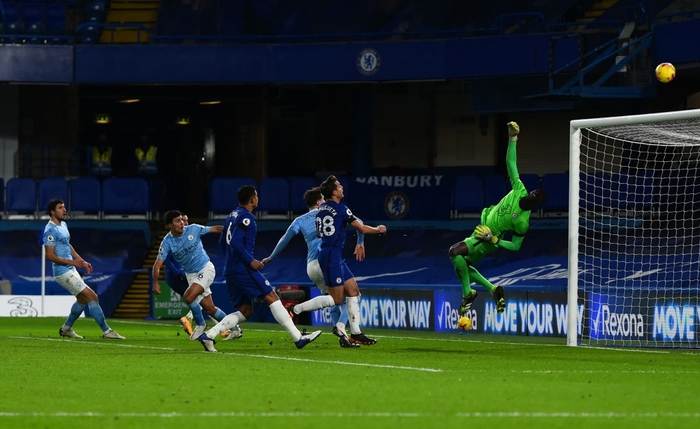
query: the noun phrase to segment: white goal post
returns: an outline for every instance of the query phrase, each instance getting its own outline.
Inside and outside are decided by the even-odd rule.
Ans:
[[[570,150],[567,345],[700,348],[700,109],[570,121]]]

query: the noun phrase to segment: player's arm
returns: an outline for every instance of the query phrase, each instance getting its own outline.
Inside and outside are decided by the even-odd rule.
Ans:
[[[354,252],[357,261],[364,261],[366,254],[364,243],[365,234],[357,230],[357,243]],[[362,222],[361,218],[355,218],[360,222]]]
[[[55,246],[45,245],[46,255],[47,260],[60,265],[73,266],[77,268],[84,268],[90,272],[91,272],[92,268],[90,264],[85,261],[81,259],[66,259],[61,257],[56,254],[55,250]],[[74,252],[72,250],[72,255]]]
[[[524,235],[521,235],[514,233],[511,241],[499,240],[497,246],[504,249],[511,251],[518,251],[521,247],[522,243],[524,239]]]
[[[483,241],[490,242],[496,246],[511,251],[518,251],[521,247],[522,243],[524,239],[525,233],[513,232],[513,236],[511,241],[499,239],[499,237],[493,234],[490,228],[485,225],[478,225],[475,229],[473,236]]]
[[[153,284],[151,286],[154,294],[160,294],[161,290],[160,285],[158,280],[160,276],[160,270],[163,265],[164,261],[163,259],[159,259],[157,258],[154,263],[152,270],[152,280]]]
[[[509,136],[508,145],[506,156],[506,162],[509,178],[509,179],[514,190],[519,181],[519,174],[517,166],[517,147],[518,135],[520,130],[518,124],[514,122],[510,122],[507,124],[508,128],[508,132]]]
[[[385,225],[379,225],[375,227],[364,224],[359,218],[354,218],[349,224],[354,227],[357,231],[363,234],[379,234],[386,233],[387,229]]]
[[[257,261],[251,253],[244,247],[244,240],[248,227],[243,222],[239,222],[237,226],[233,230],[231,235],[230,244],[236,254],[248,264],[252,268],[256,270],[262,269],[264,266],[261,261]]]
[[[81,267],[85,269],[88,274],[92,273],[93,269],[91,264],[83,259],[77,252],[72,245],[69,245],[71,249],[71,255],[73,259],[77,263],[76,267]]]
[[[208,232],[213,233],[221,233],[223,230],[223,225],[215,225],[210,227]]]
[[[281,237],[270,255],[262,260],[262,264],[267,264],[271,262],[274,258],[278,256],[281,251],[284,250],[293,237],[299,233],[298,223],[295,219],[290,225],[283,236]]]

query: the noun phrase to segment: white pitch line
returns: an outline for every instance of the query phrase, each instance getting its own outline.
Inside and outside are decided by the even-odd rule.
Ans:
[[[208,412],[194,413],[172,412],[159,413],[153,412],[148,413],[126,412],[107,413],[101,412],[12,412],[0,412],[0,418],[48,418],[57,418],[61,417],[72,418],[90,417],[111,418],[212,418],[235,417],[272,418],[291,418],[295,417],[310,418],[411,418],[439,418],[524,419],[626,419],[634,418],[639,419],[695,419],[700,418],[700,413],[696,412],[677,413],[673,412],[649,412],[637,413],[617,412],[613,411],[605,412],[475,412],[448,414],[444,413],[398,412],[245,412]]]
[[[363,363],[340,361],[334,361],[278,356],[251,354],[231,352],[218,352],[217,354],[241,357],[261,358],[279,360],[304,362],[311,363],[336,364],[350,366],[355,366],[417,371],[439,373],[445,371],[437,368],[430,368],[387,365]],[[187,351],[187,350],[163,347],[158,347],[137,345],[112,342],[79,341],[53,338],[26,337],[20,336],[11,336],[8,338],[16,339],[33,340],[59,342],[69,342],[73,344],[96,345],[158,350],[173,351]]]

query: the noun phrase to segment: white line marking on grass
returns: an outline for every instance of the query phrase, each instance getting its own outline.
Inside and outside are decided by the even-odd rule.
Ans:
[[[375,364],[339,361],[334,361],[310,359],[282,356],[277,356],[253,354],[226,352],[220,352],[216,354],[244,357],[260,358],[280,360],[295,361],[312,363],[333,364],[378,368],[419,371],[439,373],[445,370],[434,368],[428,368]],[[102,342],[77,340],[15,336],[11,336],[8,338],[18,339],[48,341],[57,342],[69,342],[73,344],[112,346],[130,348],[158,350],[173,351],[188,351],[188,350],[163,347],[158,347],[128,344],[112,342]]]
[[[179,351],[182,349],[178,349],[166,347],[160,347],[137,345],[120,343],[112,342],[115,340],[104,340],[103,342],[79,340],[74,340],[50,338],[29,337],[19,336],[11,336],[8,338],[16,339],[35,340],[57,342],[63,342],[75,344],[92,345],[104,345],[128,348],[150,349],[155,350],[175,351]]]
[[[177,412],[163,413],[128,413],[120,412],[114,413],[92,412],[0,412],[0,417],[10,418],[25,417],[51,418],[66,417],[70,418],[91,417],[124,418],[194,418],[248,417],[265,418],[291,417],[316,418],[375,418],[379,417],[392,418],[466,418],[499,419],[507,418],[516,419],[530,418],[587,419],[627,419],[631,418],[644,419],[666,419],[670,418],[683,419],[696,419],[700,417],[700,413],[694,412],[679,413],[669,412],[647,412],[643,413],[605,412],[476,412],[449,414],[441,413],[399,412],[301,412],[294,411],[290,412],[212,412],[190,413]]]
[[[356,366],[378,368],[408,370],[430,372],[445,372],[441,369],[417,367],[400,366],[352,362],[342,361],[334,361],[310,359],[281,356],[262,355],[241,353],[223,352],[219,352],[221,354],[244,357],[259,358],[282,360],[329,364],[337,364],[345,366]]]

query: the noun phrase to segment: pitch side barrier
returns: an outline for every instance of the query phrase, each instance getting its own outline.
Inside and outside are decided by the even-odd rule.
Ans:
[[[21,288],[12,287],[11,283],[9,288],[0,295],[0,317],[63,317],[67,315],[71,306],[75,302],[75,298],[55,281],[52,276],[44,275],[33,278],[25,278]],[[150,269],[133,269],[125,270],[94,272],[87,274],[83,274],[84,281],[98,294],[101,306],[109,318],[113,310],[122,299],[123,291],[111,286],[115,278],[119,276],[134,276],[141,273],[148,273],[149,281],[151,277]],[[84,315],[88,317],[90,316],[87,306]],[[111,309],[108,313],[106,309]]]

